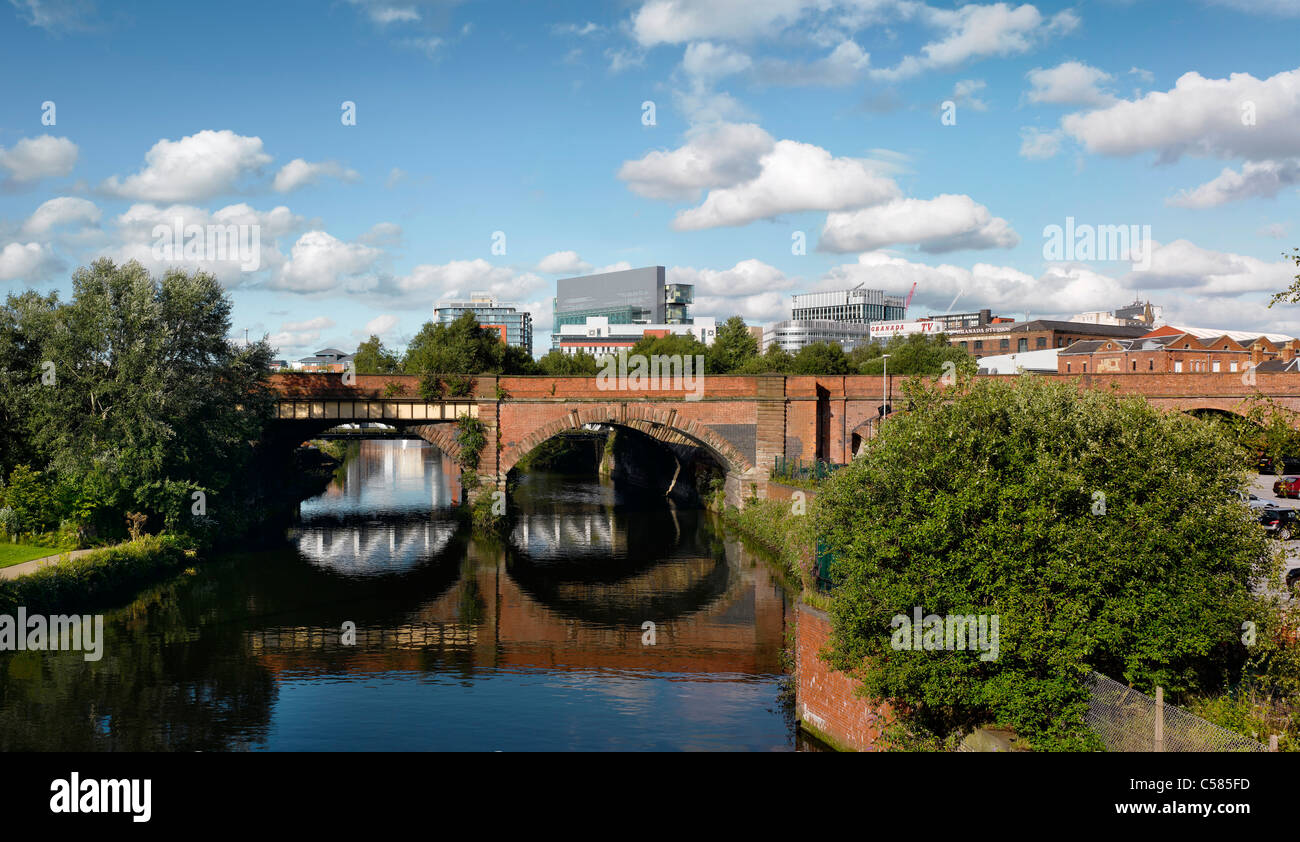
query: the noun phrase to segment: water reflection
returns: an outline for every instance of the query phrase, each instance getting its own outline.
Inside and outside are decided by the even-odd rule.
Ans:
[[[783,750],[795,747],[791,719],[778,700],[786,614],[785,597],[766,565],[723,536],[708,517],[587,480],[537,475],[526,478],[515,494],[523,514],[506,542],[473,540],[444,506],[457,495],[450,466],[438,451],[416,442],[360,442],[328,492],[302,505],[300,523],[283,550],[224,558],[156,589],[106,619],[106,657],[91,665],[75,654],[0,654],[0,748],[13,749],[723,749]],[[646,622],[655,623],[653,646],[645,638]]]

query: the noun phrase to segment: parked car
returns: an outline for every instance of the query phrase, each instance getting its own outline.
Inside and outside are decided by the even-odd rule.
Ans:
[[[1272,505],[1269,501],[1260,498],[1252,493],[1241,492],[1237,492],[1236,497],[1252,509],[1260,509],[1268,507]]]
[[[1276,496],[1283,497],[1300,498],[1300,476],[1288,476],[1280,478],[1273,483],[1273,490]]]
[[[1300,513],[1294,508],[1274,506],[1270,506],[1266,508],[1259,509],[1259,521],[1271,536],[1283,541],[1290,540],[1297,532],[1297,517]]]
[[[1281,473],[1300,473],[1300,457],[1288,456],[1282,458],[1282,469]],[[1274,460],[1267,456],[1261,455],[1258,460],[1257,465],[1258,469],[1261,474],[1272,474],[1277,473]]]
[[[1300,592],[1300,566],[1287,571],[1285,575],[1285,583],[1288,590]]]

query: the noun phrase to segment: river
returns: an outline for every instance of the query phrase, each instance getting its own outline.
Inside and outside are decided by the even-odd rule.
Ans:
[[[0,747],[4,750],[792,750],[811,746],[798,734],[784,688],[783,646],[791,608],[773,569],[710,516],[597,478],[527,474],[513,495],[521,513],[507,541],[473,538],[449,508],[459,492],[451,465],[439,451],[418,440],[359,441],[325,493],[301,503],[299,519],[281,547],[214,558],[142,594],[129,605],[106,613],[103,659],[87,663],[80,652],[0,653]]]

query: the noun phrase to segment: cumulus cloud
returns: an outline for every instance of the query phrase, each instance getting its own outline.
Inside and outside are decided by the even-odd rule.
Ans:
[[[304,233],[292,246],[289,257],[275,274],[268,285],[272,288],[301,293],[318,293],[343,291],[358,292],[372,288],[377,282],[377,265],[383,256],[382,251],[360,243],[351,243],[340,240],[324,231],[316,230]]]
[[[48,134],[31,138],[22,138],[10,148],[0,147],[0,169],[9,171],[8,181],[17,184],[26,184],[43,178],[65,176],[71,172],[77,160],[79,151],[77,145],[65,137],[55,137]]]
[[[909,78],[928,70],[954,68],[972,60],[994,56],[1006,56],[1026,53],[1051,38],[1072,31],[1080,23],[1077,15],[1067,9],[1047,19],[1031,4],[1012,6],[1005,2],[984,5],[970,4],[951,10],[925,7],[921,17],[926,23],[942,32],[942,37],[923,46],[919,55],[905,57],[895,67],[874,69],[871,74],[877,78],[892,81]]]
[[[632,32],[639,44],[646,47],[662,44],[675,44],[712,38],[741,39],[774,33],[796,21],[811,4],[805,0],[648,0],[632,17]]]
[[[1240,172],[1227,167],[1216,178],[1191,190],[1185,190],[1167,200],[1167,204],[1178,207],[1200,209],[1218,206],[1233,201],[1257,197],[1272,198],[1285,188],[1300,184],[1300,158],[1278,161],[1246,162]]]
[[[88,226],[98,225],[103,213],[94,203],[84,199],[72,197],[58,197],[42,203],[25,222],[21,230],[24,235],[36,237],[43,236],[56,227],[67,225]]]
[[[1262,81],[1247,73],[1232,74],[1228,79],[1208,79],[1195,72],[1184,73],[1169,92],[1153,91],[1135,100],[1124,100],[1094,111],[1069,115],[1062,120],[1062,127],[1093,153],[1123,157],[1153,150],[1161,162],[1174,162],[1185,155],[1205,157],[1239,158],[1256,161],[1300,156],[1300,133],[1294,129],[1300,122],[1300,69],[1279,73]]]
[[[790,140],[781,140],[759,160],[759,172],[755,177],[734,185],[711,189],[700,206],[679,212],[671,226],[677,230],[696,230],[724,226],[738,226],[788,213],[813,210],[829,211],[861,207],[891,200],[900,196],[899,188],[892,179],[879,174],[871,163],[858,159],[833,157],[828,151],[817,146]]]
[[[668,200],[697,198],[702,190],[734,185],[757,177],[762,170],[761,157],[774,147],[775,141],[768,133],[753,123],[698,127],[688,132],[686,144],[671,151],[655,150],[638,160],[624,162],[617,174],[633,192],[648,198]]]
[[[576,275],[586,273],[592,268],[590,264],[580,258],[577,252],[572,250],[553,252],[543,258],[536,267],[536,271],[545,274],[553,274]]]
[[[844,86],[854,83],[870,63],[870,56],[854,41],[846,40],[838,44],[826,57],[811,62],[803,63],[780,59],[767,59],[758,65],[758,77],[761,82],[770,85],[795,86]]]
[[[1032,88],[1026,95],[1030,103],[1099,106],[1107,105],[1115,101],[1115,97],[1101,89],[1100,85],[1112,79],[1111,74],[1078,61],[1068,61],[1050,69],[1036,68],[1026,74]]]
[[[62,264],[55,256],[48,245],[34,242],[22,243],[12,242],[0,249],[0,281],[22,280],[28,282],[46,280],[61,268]]]
[[[400,324],[400,318],[392,314],[383,314],[367,322],[362,330],[353,331],[353,335],[364,339],[374,335],[382,338],[392,332]]]
[[[406,275],[383,278],[377,291],[390,295],[399,296],[412,300],[443,300],[466,297],[472,291],[486,291],[497,297],[508,300],[514,300],[546,285],[541,277],[530,272],[520,274],[507,267],[497,266],[480,258],[472,260],[456,260],[443,264],[419,264]]]
[[[750,321],[769,321],[789,317],[789,292],[797,282],[775,267],[755,259],[739,261],[732,268],[720,270],[676,266],[666,269],[667,283],[683,283],[695,285],[695,312],[715,314],[720,320],[736,314]]]
[[[868,251],[895,244],[912,244],[927,252],[940,253],[963,249],[1012,248],[1019,243],[1019,237],[1006,220],[992,215],[986,207],[963,195],[944,194],[930,200],[912,199],[897,199],[888,203],[850,212],[828,214],[818,250],[836,252]]]
[[[1020,156],[1030,159],[1044,159],[1053,157],[1059,152],[1064,134],[1058,130],[1044,131],[1034,127],[1025,127],[1020,130],[1021,144],[1019,152]]]
[[[164,139],[158,141],[145,155],[146,166],[139,172],[124,178],[113,176],[103,182],[100,189],[111,195],[140,200],[174,202],[201,200],[236,190],[242,178],[259,171],[271,161],[271,156],[263,152],[261,138],[240,136],[229,130],[204,130],[176,141]]]
[[[346,181],[357,181],[360,176],[356,171],[349,169],[334,161],[329,161],[312,163],[298,157],[287,164],[275,175],[272,187],[278,192],[288,192],[304,186],[314,184],[324,177],[331,177]]]

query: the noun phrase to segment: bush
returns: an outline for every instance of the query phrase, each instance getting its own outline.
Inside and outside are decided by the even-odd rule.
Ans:
[[[131,596],[140,586],[166,572],[180,569],[194,556],[194,549],[177,535],[146,536],[140,540],[94,551],[75,559],[68,559],[13,580],[0,581],[0,612],[12,614],[17,607],[24,606],[30,613],[76,611],[108,604]]]

